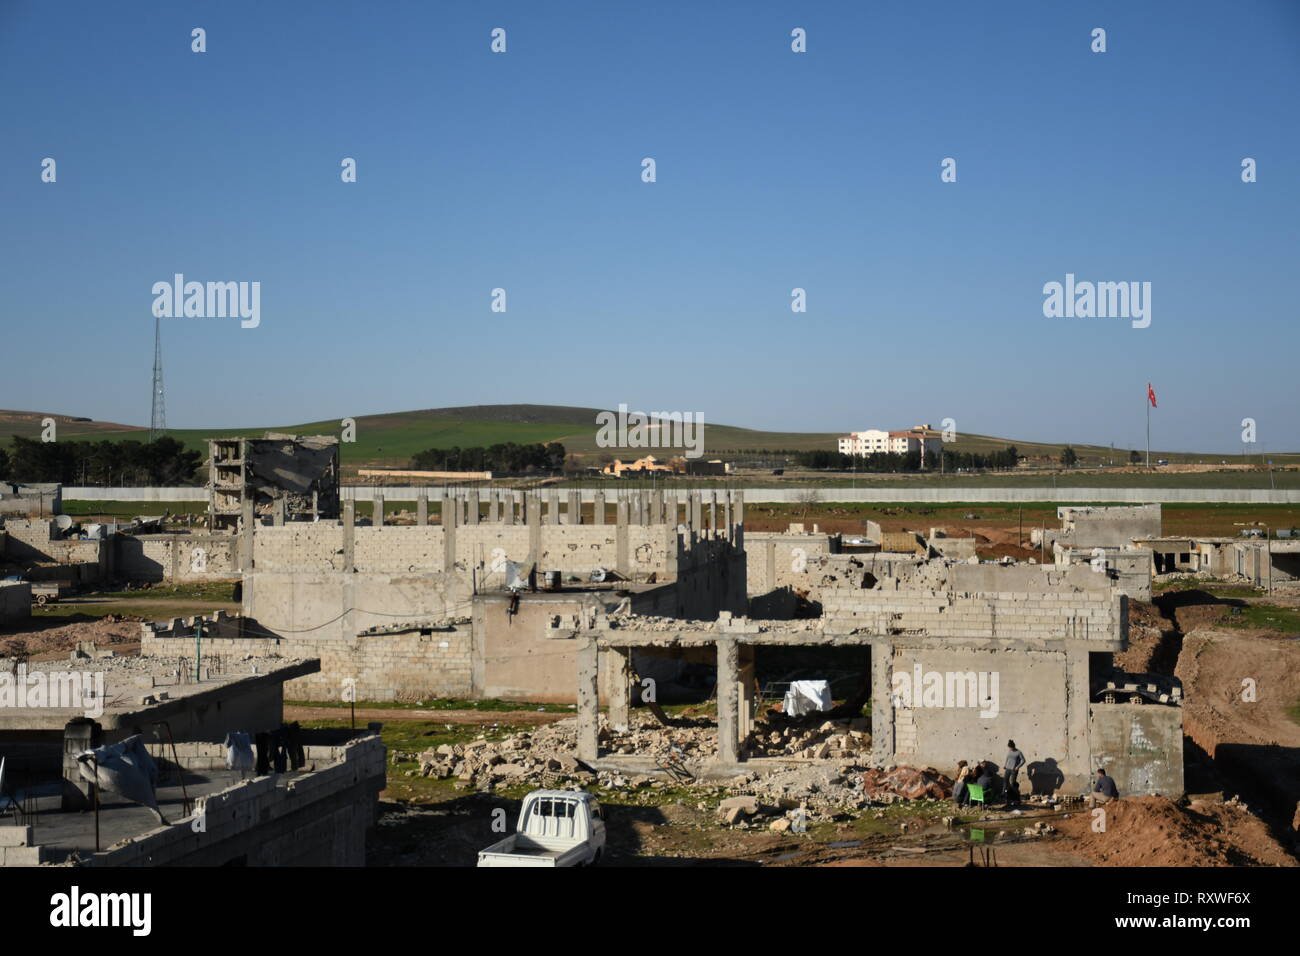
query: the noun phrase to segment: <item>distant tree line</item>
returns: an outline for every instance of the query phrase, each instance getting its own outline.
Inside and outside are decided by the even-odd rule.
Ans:
[[[818,450],[788,453],[799,466],[815,470],[855,471],[874,473],[896,473],[917,472],[922,470],[921,453],[918,449],[904,453],[878,452],[856,456],[835,451]],[[1002,450],[985,453],[942,451],[942,467],[944,471],[968,470],[999,470],[1016,468],[1019,452],[1014,444]],[[925,464],[928,471],[939,471],[940,463],[934,455],[928,455]]]
[[[1001,450],[987,453],[963,453],[944,450],[943,455],[943,470],[954,471],[958,469],[973,470],[1002,470],[1015,469],[1019,458],[1017,446],[1011,445]]]
[[[0,477],[27,483],[55,482],[67,485],[134,486],[184,485],[193,483],[203,459],[200,452],[187,449],[181,441],[165,436],[151,442],[129,441],[62,441],[46,442],[14,435],[12,455],[0,450]]]
[[[856,456],[835,451],[816,450],[792,453],[794,460],[799,466],[814,470],[826,470],[889,473],[914,472],[921,470],[921,456],[919,450],[905,453],[878,452]]]
[[[566,458],[565,446],[557,442],[547,443],[519,444],[508,442],[485,447],[429,449],[416,454],[411,461],[411,467],[418,470],[441,471],[490,471],[497,475],[527,474],[540,471],[559,472],[563,470]]]

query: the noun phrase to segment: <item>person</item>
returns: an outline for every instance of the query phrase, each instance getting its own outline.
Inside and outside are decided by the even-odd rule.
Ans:
[[[996,779],[996,767],[989,761],[981,761],[980,766],[980,774],[976,781],[977,785],[984,790],[986,803],[991,796]]]
[[[963,807],[970,804],[966,790],[969,767],[966,760],[959,760],[955,774],[952,798],[957,805]]]
[[[1107,775],[1104,768],[1098,768],[1092,791],[1086,798],[1085,803],[1089,808],[1118,799],[1118,790],[1113,778]]]
[[[1026,760],[1022,752],[1016,748],[1014,740],[1007,740],[1008,753],[1004,763],[1005,779],[1005,794],[1006,806],[1011,806],[1019,801],[1018,775],[1020,768],[1024,766]]]

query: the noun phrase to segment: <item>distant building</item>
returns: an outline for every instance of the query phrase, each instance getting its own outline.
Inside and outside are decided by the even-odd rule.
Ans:
[[[698,476],[721,476],[730,472],[730,464],[717,459],[708,461],[687,459],[683,457],[675,457],[665,462],[650,455],[630,462],[617,459],[604,467],[603,474],[620,477],[626,473],[637,474],[657,472]]]
[[[874,429],[851,433],[838,439],[838,449],[841,454],[863,456],[878,453],[906,454],[913,451],[920,451],[923,461],[931,455],[940,454],[942,447],[941,433],[934,430],[929,424],[915,426],[908,430],[889,431]]]

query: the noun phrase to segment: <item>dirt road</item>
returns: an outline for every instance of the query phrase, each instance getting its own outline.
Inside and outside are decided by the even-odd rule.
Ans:
[[[542,712],[531,710],[508,711],[375,708],[357,708],[356,719],[365,722],[420,721],[484,725],[496,724],[537,725],[552,723],[573,715],[564,713]],[[284,709],[285,720],[347,720],[350,716],[349,708],[286,705]]]

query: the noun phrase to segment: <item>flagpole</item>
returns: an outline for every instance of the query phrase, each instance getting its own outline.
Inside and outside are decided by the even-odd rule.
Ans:
[[[1144,403],[1146,410],[1146,470],[1150,469],[1150,397],[1149,392]]]

